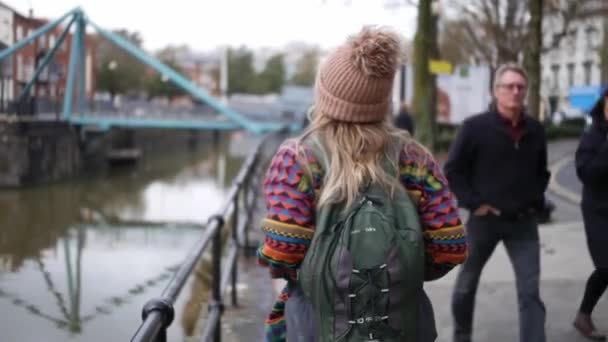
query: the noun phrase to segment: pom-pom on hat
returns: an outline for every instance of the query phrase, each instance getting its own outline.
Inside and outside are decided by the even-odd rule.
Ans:
[[[366,26],[357,34],[348,38],[345,44],[339,47],[328,56],[321,66],[315,81],[315,110],[318,114],[326,116],[338,121],[358,123],[368,123],[382,121],[388,113],[390,107],[394,76],[396,71],[403,61],[404,51],[403,41],[400,35],[389,29]]]

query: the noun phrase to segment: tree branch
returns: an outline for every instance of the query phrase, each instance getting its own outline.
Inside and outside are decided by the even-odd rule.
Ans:
[[[468,21],[463,21],[463,27],[469,39],[476,47],[478,51],[486,61],[492,65],[494,64],[492,51],[487,44],[482,43],[482,41],[477,35],[472,27]]]
[[[572,22],[579,18],[582,13],[582,10],[589,4],[596,2],[596,0],[566,0],[566,6],[561,7],[558,0],[552,0],[549,5],[549,10],[560,18],[562,26],[560,31],[553,35],[550,45],[542,48],[541,52],[545,53],[558,47],[563,39],[565,37],[569,34],[570,26]]]

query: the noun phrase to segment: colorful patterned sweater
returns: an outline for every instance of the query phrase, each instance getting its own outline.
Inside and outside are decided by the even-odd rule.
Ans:
[[[281,145],[270,163],[264,181],[264,188],[268,213],[261,225],[266,239],[258,250],[258,260],[261,265],[268,267],[272,278],[295,280],[298,268],[309,246],[314,233],[315,205],[315,198],[321,186],[322,177],[318,163],[309,152],[307,158],[312,175],[312,179],[306,176],[302,168],[296,161],[294,150],[295,142],[287,141]],[[457,206],[447,186],[447,182],[433,158],[420,147],[412,144],[402,151],[400,158],[400,179],[417,206],[424,234],[427,257],[430,261],[431,278],[436,278],[445,274],[456,265],[461,263],[466,259],[467,251],[464,228],[459,217]],[[286,325],[284,319],[284,306],[288,296],[284,288],[266,321],[266,342],[286,341]]]

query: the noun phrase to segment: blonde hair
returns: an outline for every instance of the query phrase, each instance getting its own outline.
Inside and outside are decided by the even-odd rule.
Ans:
[[[323,156],[314,156],[322,159],[325,166],[323,184],[316,202],[317,208],[334,203],[345,203],[344,208],[348,208],[356,201],[363,186],[367,185],[370,181],[379,184],[392,196],[397,186],[402,186],[399,177],[399,160],[401,152],[410,145],[426,150],[414,140],[407,131],[398,129],[394,127],[388,114],[383,121],[370,123],[353,123],[338,121],[313,111],[309,111],[310,124],[306,130],[296,141],[295,147],[298,162],[308,177],[312,180],[312,174],[306,152],[306,142],[316,139],[323,144]]]

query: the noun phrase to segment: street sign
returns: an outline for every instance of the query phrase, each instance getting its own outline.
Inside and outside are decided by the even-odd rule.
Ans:
[[[453,66],[450,62],[442,60],[429,60],[429,71],[433,74],[452,74],[453,70]]]
[[[589,112],[592,108],[601,95],[602,90],[602,86],[596,85],[598,86],[574,86],[569,88],[568,93],[568,101],[569,107],[579,109],[584,111]]]

